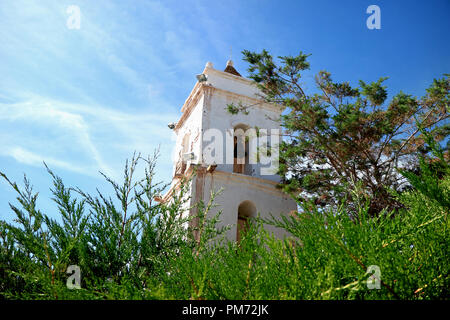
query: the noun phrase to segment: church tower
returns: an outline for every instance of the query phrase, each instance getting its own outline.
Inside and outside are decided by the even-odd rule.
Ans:
[[[181,109],[182,115],[178,122],[170,125],[176,135],[176,143],[172,185],[162,200],[168,201],[172,193],[177,191],[182,177],[191,175],[195,171],[189,187],[190,206],[201,200],[208,204],[212,190],[222,189],[213,202],[217,205],[209,214],[214,215],[221,209],[220,226],[232,225],[226,236],[231,241],[240,241],[249,219],[259,215],[264,218],[286,214],[298,208],[295,201],[275,187],[280,178],[276,173],[278,166],[278,150],[281,128],[278,120],[283,110],[279,106],[267,103],[261,97],[261,93],[251,80],[242,77],[229,60],[224,71],[216,70],[209,61],[201,74],[197,75],[198,80]],[[267,230],[279,237],[286,235],[284,231],[268,225]],[[236,112],[235,106],[242,106],[240,112]],[[184,213],[195,215],[194,210]]]

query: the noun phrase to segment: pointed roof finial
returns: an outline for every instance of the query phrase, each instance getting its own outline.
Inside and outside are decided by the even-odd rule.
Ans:
[[[228,60],[226,65],[226,69],[225,67],[224,72],[226,72],[237,76],[241,76],[241,74],[235,69],[233,65],[233,61],[232,60]]]
[[[229,66],[233,67],[234,63],[233,65],[232,56],[232,47],[230,44],[230,55],[229,59],[226,64],[227,68]]]
[[[226,69],[225,67],[224,72],[226,72],[237,76],[241,76],[234,67],[234,64],[232,60],[232,46],[230,46],[230,59],[228,60],[226,64]]]

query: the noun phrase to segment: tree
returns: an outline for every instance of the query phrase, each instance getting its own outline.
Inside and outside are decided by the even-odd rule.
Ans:
[[[288,113],[283,115],[280,120],[285,130],[285,138],[280,147],[280,162],[279,173],[283,178],[280,187],[293,195],[298,202],[302,203],[312,200],[323,206],[336,206],[345,199],[351,208],[350,191],[358,184],[362,185],[363,195],[368,199],[370,215],[377,215],[383,208],[392,209],[397,208],[397,203],[386,189],[400,190],[405,182],[405,178],[398,174],[397,168],[409,169],[417,167],[417,155],[428,153],[423,135],[419,129],[418,123],[431,134],[435,141],[441,141],[447,137],[449,132],[448,118],[450,94],[450,75],[446,74],[442,79],[434,80],[424,96],[420,98],[401,92],[387,102],[387,89],[383,84],[387,77],[371,83],[359,81],[359,87],[353,87],[347,82],[333,82],[330,72],[320,71],[315,78],[317,93],[307,93],[301,81],[302,75],[310,66],[307,61],[308,55],[301,52],[296,56],[280,56],[277,63],[265,49],[260,53],[243,51],[244,58],[249,64],[249,77],[255,81],[262,92],[264,101],[287,107]],[[245,106],[239,106],[234,109],[239,108],[245,111]],[[448,160],[448,149],[445,154]]]

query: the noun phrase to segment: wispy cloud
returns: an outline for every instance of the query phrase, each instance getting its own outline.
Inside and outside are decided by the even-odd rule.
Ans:
[[[20,163],[35,166],[41,167],[44,162],[51,167],[55,167],[87,175],[92,175],[92,172],[87,168],[77,166],[72,163],[67,162],[52,158],[52,157],[41,155],[43,154],[37,154],[24,149],[21,147],[14,147],[10,148],[1,149],[0,154],[13,157],[17,161]]]
[[[13,1],[0,1],[0,90],[0,169],[6,173],[33,172],[33,167],[42,167],[43,160],[52,168],[63,170],[69,184],[74,180],[83,184],[93,180],[87,177],[100,177],[99,170],[119,181],[125,159],[130,157],[134,150],[148,155],[159,147],[160,155],[157,179],[170,181],[172,170],[173,133],[166,125],[179,119],[181,106],[195,83],[194,75],[202,70],[206,61],[227,45],[220,39],[220,29],[211,17],[206,23],[198,21],[199,9],[196,5],[174,1],[144,1],[131,4],[118,1],[63,0],[59,1],[46,0],[34,1],[17,0]],[[69,5],[79,5],[81,13],[80,29],[69,30],[66,24],[68,16],[66,10]],[[39,177],[34,182],[39,190],[46,189],[48,182]],[[0,211],[6,197],[0,193]],[[200,19],[206,18],[207,12],[203,11]]]
[[[166,124],[176,118],[176,114],[142,112],[138,114],[119,111],[96,105],[79,105],[38,97],[24,102],[0,104],[0,121],[3,125],[0,136],[4,142],[0,155],[13,157],[16,161],[29,165],[42,165],[42,161],[60,168],[94,176],[98,170],[115,177],[114,173],[124,160],[134,150],[145,153],[150,153],[163,141],[168,138],[169,131]],[[162,148],[162,159],[168,161],[170,152],[168,146]]]
[[[2,146],[0,156],[12,158],[22,165],[42,165],[42,161],[62,169],[89,175],[96,175],[99,170],[111,175],[120,170],[123,161],[135,150],[145,153],[150,153],[161,144],[161,163],[167,168],[171,167],[170,152],[173,146],[167,124],[179,118],[180,104],[185,100],[184,92],[177,93],[182,86],[187,93],[195,78],[189,77],[186,86],[185,70],[203,64],[202,51],[197,45],[202,38],[181,20],[163,2],[151,1],[140,4],[141,9],[148,13],[147,17],[136,18],[139,14],[130,10],[124,10],[125,5],[112,1],[93,3],[89,1],[61,2],[48,1],[38,2],[15,1],[0,4],[0,37],[0,65],[5,73],[0,79],[0,142]],[[66,26],[67,15],[66,9],[69,4],[77,4],[81,10],[81,29],[69,30]]]

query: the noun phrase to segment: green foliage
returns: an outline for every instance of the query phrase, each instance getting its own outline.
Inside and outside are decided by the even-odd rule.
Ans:
[[[215,229],[221,213],[212,216],[214,193],[209,203],[196,203],[197,216],[183,219],[181,213],[187,202],[186,192],[189,181],[183,182],[179,192],[170,203],[155,203],[153,198],[162,192],[164,186],[153,181],[155,157],[145,160],[147,165],[143,179],[135,179],[135,172],[140,156],[134,156],[124,171],[124,180],[120,185],[107,177],[115,193],[115,201],[99,192],[96,197],[77,189],[67,188],[59,177],[47,168],[53,180],[53,198],[62,219],[51,219],[36,208],[37,193],[33,193],[30,182],[25,178],[23,190],[1,174],[16,192],[19,206],[10,205],[16,216],[14,225],[0,220],[0,291],[2,299],[304,299],[448,299],[450,284],[448,226],[450,182],[449,166],[442,157],[442,151],[430,139],[430,147],[437,156],[429,161],[422,160],[420,174],[402,171],[413,187],[408,191],[401,193],[390,191],[405,207],[395,214],[391,212],[374,217],[369,214],[369,197],[359,182],[350,194],[351,201],[341,203],[336,210],[324,210],[310,202],[304,202],[301,212],[277,219],[253,219],[240,243],[225,241],[225,229]],[[81,270],[81,289],[66,288],[67,265],[77,264]],[[380,267],[381,289],[368,289],[367,282],[370,275],[367,268],[373,265]],[[284,239],[274,238],[267,230],[266,225],[284,229],[291,235]],[[356,205],[349,209],[356,214],[349,214],[348,202]]]
[[[1,236],[2,240],[1,263],[2,281],[0,289],[4,297],[31,299],[111,298],[143,298],[148,279],[161,273],[179,253],[180,246],[194,247],[194,242],[186,237],[184,225],[189,223],[191,218],[181,218],[180,214],[188,199],[186,195],[187,182],[183,181],[178,194],[174,196],[170,203],[156,203],[154,198],[164,190],[165,186],[153,181],[156,153],[152,158],[144,159],[135,154],[130,163],[126,163],[123,182],[119,184],[105,176],[113,188],[116,198],[107,197],[99,191],[96,197],[77,189],[67,188],[59,177],[47,168],[53,179],[53,198],[61,217],[60,221],[50,218],[36,208],[37,193],[33,193],[29,180],[24,178],[24,190],[22,190],[1,172],[1,176],[15,189],[20,207],[10,205],[16,216],[14,225],[1,221]],[[72,291],[66,288],[66,270],[69,265],[76,265],[80,267],[82,274],[81,290]],[[135,171],[140,159],[146,162],[144,178],[135,179]],[[74,192],[79,195],[78,199],[73,196]]]
[[[230,114],[235,115],[241,112],[242,113],[246,115],[249,115],[248,106],[245,106],[241,103],[236,104],[238,105],[232,104],[227,104],[226,110],[230,113]]]
[[[396,167],[411,168],[418,168],[418,155],[428,152],[424,137],[416,124],[416,119],[426,128],[436,141],[446,140],[450,131],[448,123],[450,94],[450,77],[447,73],[443,79],[435,79],[423,97],[419,98],[400,92],[387,102],[388,94],[387,87],[383,85],[388,78],[384,77],[370,84],[359,80],[359,87],[352,87],[349,82],[335,82],[329,72],[321,71],[316,75],[315,84],[317,89],[312,94],[307,92],[301,80],[304,72],[309,69],[308,56],[301,52],[296,56],[279,56],[277,62],[266,49],[259,53],[243,50],[244,60],[249,63],[249,77],[254,80],[268,102],[286,108],[288,112],[282,115],[281,124],[285,130],[284,134],[286,138],[280,146],[280,162],[279,173],[284,179],[280,187],[294,196],[298,203],[304,203],[312,200],[324,207],[336,209],[343,199],[351,199],[349,192],[360,181],[365,192],[370,195],[369,214],[376,216],[385,209],[398,210],[402,205],[392,197],[386,189],[393,188],[400,191],[404,186],[405,181],[396,171]],[[243,108],[234,106],[231,110],[236,113]]]
[[[228,228],[217,228],[221,213],[212,214],[216,193],[211,194],[210,201],[192,204],[189,196],[190,180],[184,178],[168,202],[159,200],[167,185],[154,181],[157,153],[145,159],[135,154],[125,166],[122,183],[103,175],[112,188],[113,198],[99,191],[94,195],[64,185],[62,179],[46,166],[54,184],[51,189],[59,220],[37,208],[37,195],[26,176],[22,188],[0,171],[0,176],[17,194],[16,203],[9,206],[16,216],[13,223],[0,220],[0,299],[312,299],[449,299],[450,277],[449,241],[450,175],[448,148],[437,143],[448,138],[449,126],[443,122],[448,118],[450,95],[450,75],[434,81],[423,97],[419,99],[400,91],[388,104],[384,77],[370,84],[360,81],[358,89],[345,82],[334,82],[328,72],[322,71],[315,77],[319,93],[307,95],[301,85],[302,72],[310,68],[306,55],[279,57],[279,66],[267,51],[260,53],[244,51],[245,59],[250,65],[250,77],[255,80],[269,102],[289,107],[289,113],[281,118],[289,139],[281,144],[279,172],[284,180],[280,186],[297,200],[302,210],[280,218],[251,219],[249,228],[238,244],[225,239]],[[81,289],[69,289],[66,284],[68,277],[67,270],[73,264],[81,269]],[[370,266],[377,266],[381,272],[379,289],[369,289]],[[225,107],[231,114],[250,113],[250,106],[239,104]],[[289,236],[283,239],[274,238],[266,226],[284,229]],[[395,171],[411,157],[419,165]],[[143,161],[145,165],[143,178],[136,178],[136,170]],[[400,190],[399,174],[410,184],[406,190]],[[268,146],[257,151],[271,154]]]

